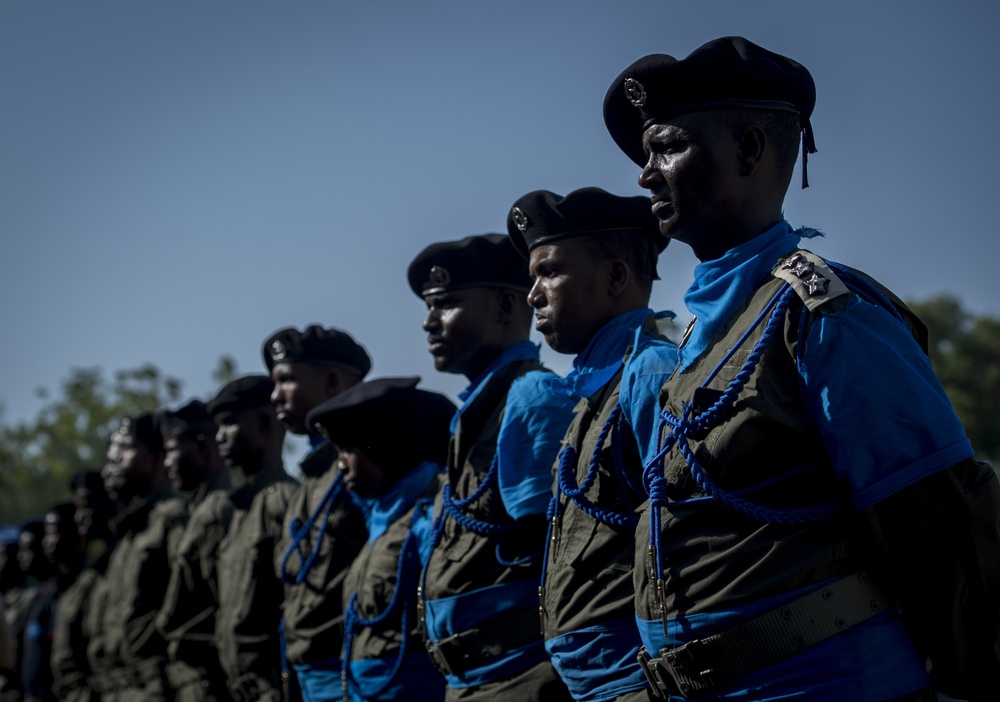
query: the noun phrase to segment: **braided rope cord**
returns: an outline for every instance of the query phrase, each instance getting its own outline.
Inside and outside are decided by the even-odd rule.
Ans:
[[[280,566],[282,584],[287,583],[290,576],[287,570],[287,564],[293,553],[298,554],[300,567],[299,573],[295,577],[295,584],[301,584],[304,580],[319,554],[329,520],[336,500],[343,490],[343,473],[338,473],[334,480],[308,518],[303,522],[296,517],[292,518],[289,524],[289,534],[291,538],[291,543],[284,555]],[[322,520],[316,542],[307,558],[304,553],[301,544],[306,535],[310,533],[313,526],[320,517],[322,512]]]
[[[771,340],[781,327],[789,305],[795,295],[794,290],[786,283],[778,291],[725,357],[705,380],[703,386],[711,380],[770,312],[764,331],[738,373],[729,383],[719,398],[707,409],[697,415],[693,414],[693,407],[684,403],[680,418],[665,410],[661,413],[658,430],[661,436],[669,428],[656,455],[649,461],[643,472],[643,482],[649,495],[650,507],[650,550],[655,562],[654,575],[659,584],[663,579],[660,537],[661,529],[660,509],[668,504],[667,481],[664,474],[666,454],[676,446],[684,458],[693,478],[706,495],[742,515],[761,522],[791,525],[825,520],[837,513],[841,506],[839,501],[803,508],[769,508],[740,497],[717,486],[711,479],[697,460],[691,447],[691,435],[707,432],[720,424],[733,410],[737,399],[754,372]]]
[[[413,598],[401,593],[412,591],[407,564],[415,560],[419,565],[419,554],[416,545],[416,534],[412,528],[417,516],[431,504],[432,500],[422,499],[415,504],[411,521],[411,528],[402,544],[396,570],[396,586],[388,604],[382,612],[370,618],[361,617],[357,609],[358,591],[353,592],[344,613],[345,642],[341,663],[342,690],[344,702],[349,702],[351,688],[357,691],[358,695],[364,699],[377,698],[396,680],[403,667],[410,636],[408,624],[410,602],[416,600],[415,592]],[[350,672],[350,660],[354,637],[359,629],[379,627],[401,611],[400,624],[401,640],[398,654],[388,679],[369,690],[364,690],[361,685]]]
[[[582,482],[577,484],[575,474],[577,453],[572,446],[565,446],[560,452],[557,473],[558,490],[556,500],[560,492],[568,496],[579,509],[598,521],[606,525],[620,527],[634,527],[638,521],[638,515],[631,512],[620,512],[598,505],[586,496],[596,482],[600,466],[601,453],[612,429],[617,425],[622,414],[622,407],[616,403],[603,426],[593,449],[587,471]],[[620,454],[615,459],[615,470],[620,480],[623,467],[619,464]]]

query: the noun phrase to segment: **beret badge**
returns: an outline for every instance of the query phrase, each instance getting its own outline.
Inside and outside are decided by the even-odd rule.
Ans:
[[[627,78],[624,83],[624,90],[627,98],[633,106],[640,108],[644,106],[647,98],[647,94],[643,85],[638,81],[632,78]]]
[[[519,207],[513,207],[511,211],[511,219],[519,231],[523,233],[527,230],[529,223],[528,218]]]
[[[271,345],[271,356],[273,360],[280,361],[286,357],[287,353],[285,345],[279,340],[274,340]]]
[[[445,287],[449,285],[451,281],[451,277],[447,269],[436,265],[431,267],[428,277],[430,285],[434,287]]]

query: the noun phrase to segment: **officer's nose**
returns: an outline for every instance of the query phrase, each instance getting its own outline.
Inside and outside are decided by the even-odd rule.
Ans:
[[[527,301],[530,306],[535,309],[536,309],[544,305],[544,295],[539,285],[539,281],[535,280],[532,285],[532,286],[527,295]]]

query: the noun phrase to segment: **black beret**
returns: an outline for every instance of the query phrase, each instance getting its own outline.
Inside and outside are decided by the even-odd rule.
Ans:
[[[643,132],[652,124],[678,115],[709,110],[746,108],[775,110],[798,114],[805,138],[805,152],[816,152],[809,120],[815,104],[816,95],[814,82],[808,70],[793,60],[767,50],[741,37],[723,37],[706,43],[681,60],[665,54],[653,54],[637,60],[616,78],[607,92],[604,103],[605,123],[612,137],[625,154],[637,164],[643,167],[648,160],[642,146]]]
[[[145,447],[153,454],[160,455],[164,454],[163,441],[159,425],[160,420],[156,413],[144,413],[142,414],[123,418],[119,427],[115,433],[122,436],[130,437]]]
[[[532,288],[527,266],[507,237],[501,234],[482,234],[455,241],[433,243],[419,253],[409,266],[407,276],[411,289],[419,296],[437,294],[447,291],[477,287],[508,288],[526,292]]]
[[[214,437],[214,422],[205,404],[199,400],[193,400],[175,410],[166,410],[161,413],[160,422],[160,431],[164,437],[176,434],[180,434],[191,431],[197,432],[211,430]]]
[[[227,383],[207,405],[208,412],[214,417],[224,411],[237,411],[270,405],[270,400],[274,387],[274,383],[270,377],[265,375],[248,375]]]
[[[445,395],[416,388],[420,377],[392,377],[376,379],[355,385],[313,409],[307,416],[307,423],[336,444],[360,448],[377,467],[392,480],[397,479],[424,460],[445,464],[450,433],[450,422],[456,410],[455,406]]]
[[[511,241],[522,256],[527,258],[530,251],[538,246],[556,241],[580,236],[630,232],[640,235],[653,237],[658,251],[662,251],[669,240],[660,234],[657,218],[652,214],[649,198],[644,196],[625,197],[613,195],[599,188],[590,187],[573,191],[564,197],[545,190],[531,192],[518,199],[508,215],[507,228]]]
[[[270,336],[263,345],[263,358],[268,371],[272,370],[275,364],[282,363],[300,362],[321,365],[342,365],[357,371],[362,378],[371,370],[371,359],[363,347],[344,331],[333,328],[324,328],[318,325],[310,325],[302,331],[290,327],[279,330]]]

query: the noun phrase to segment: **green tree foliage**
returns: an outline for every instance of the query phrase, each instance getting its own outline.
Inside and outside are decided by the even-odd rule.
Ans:
[[[928,325],[931,361],[979,457],[993,461],[995,468],[1000,460],[1000,319],[990,316],[976,316],[963,309],[959,300],[953,296],[943,295],[908,305]]]
[[[228,355],[222,355],[219,359],[216,367],[211,376],[219,389],[239,376],[236,360]]]
[[[56,502],[70,498],[68,480],[76,471],[102,468],[108,438],[122,417],[156,409],[178,400],[182,389],[181,381],[163,374],[154,365],[148,364],[134,369],[119,371],[108,381],[99,368],[75,368],[61,385],[58,397],[44,405],[33,421],[7,425],[0,414],[0,522],[17,520],[43,511]],[[39,388],[38,396],[48,400],[48,391]]]

